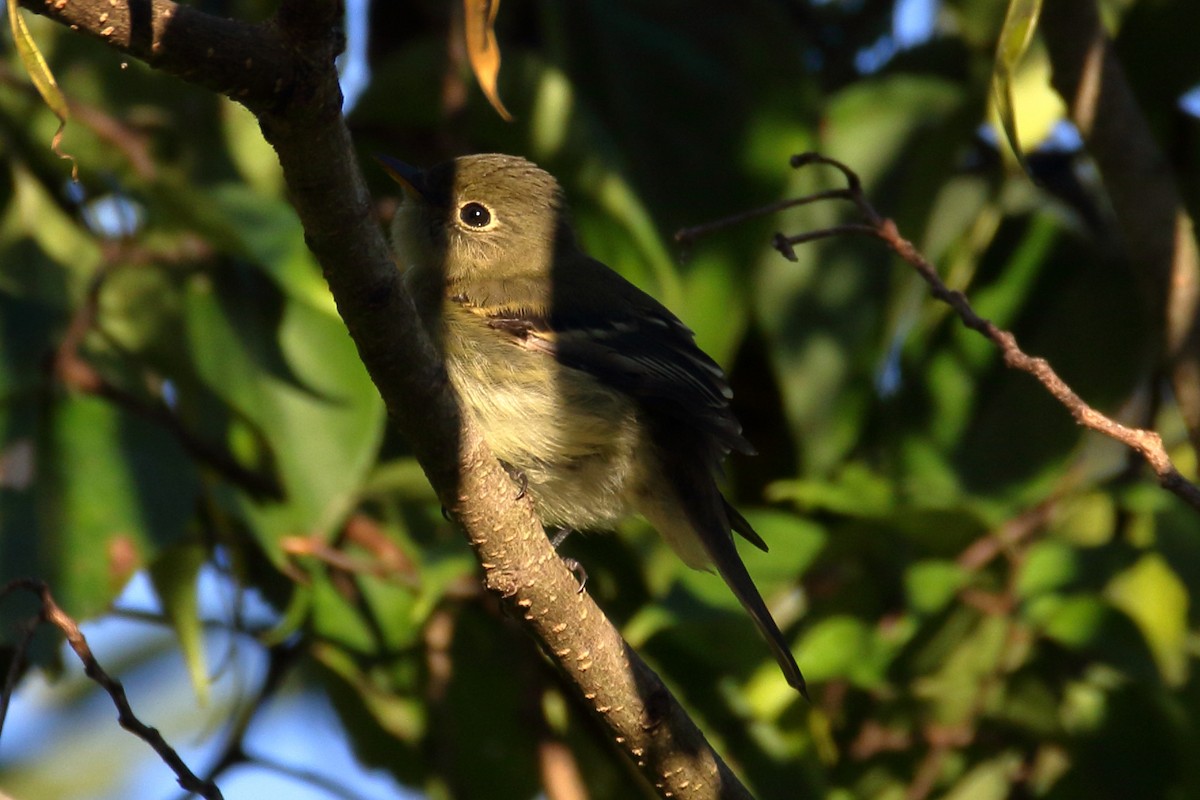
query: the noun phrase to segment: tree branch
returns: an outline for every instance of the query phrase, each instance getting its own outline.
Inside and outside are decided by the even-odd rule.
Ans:
[[[800,168],[813,164],[825,164],[838,169],[847,181],[847,191],[863,220],[863,224],[849,224],[788,236],[776,234],[773,246],[787,258],[795,262],[794,245],[833,235],[850,233],[871,235],[881,240],[914,268],[930,287],[933,296],[951,306],[966,326],[991,340],[1000,350],[1006,365],[1032,375],[1069,411],[1079,424],[1122,442],[1142,455],[1155,473],[1161,486],[1175,494],[1195,509],[1200,512],[1200,488],[1183,477],[1174,466],[1157,431],[1126,427],[1093,409],[1064,382],[1045,359],[1030,356],[1021,349],[1014,335],[978,315],[962,292],[950,290],[940,278],[936,270],[910,241],[901,236],[894,222],[880,214],[867,199],[857,174],[846,165],[834,159],[810,152],[791,157],[791,167]],[[676,239],[689,241],[696,236],[725,226],[719,221],[680,232]],[[776,206],[737,215],[738,220],[774,213]]]
[[[175,75],[238,100],[256,113],[265,137],[275,148],[308,244],[322,267],[337,306],[394,422],[402,428],[441,501],[463,527],[485,571],[485,582],[526,624],[608,730],[614,742],[664,798],[746,798],[750,796],[661,681],[631,649],[565,567],[549,543],[528,499],[522,499],[469,420],[462,419],[438,354],[422,327],[376,222],[343,117],[334,59],[341,48],[341,4],[332,0],[284,0],[275,19],[256,25],[220,20],[168,0],[124,0],[115,7],[107,0],[21,0],[23,5]]]
[[[1143,115],[1101,21],[1095,0],[1058,0],[1044,4],[1040,22],[1052,65],[1052,83],[1067,105],[1072,122],[1076,125],[1099,169],[1127,246],[1127,255],[1137,269],[1155,324],[1161,328],[1161,346],[1177,403],[1184,418],[1193,447],[1200,453],[1200,258],[1193,224],[1169,165]]]
[[[37,594],[41,603],[39,621],[46,621],[58,628],[83,665],[87,676],[101,686],[110,696],[118,712],[118,721],[121,726],[149,744],[173,772],[182,788],[209,800],[222,800],[222,795],[215,783],[198,778],[177,753],[166,741],[158,730],[142,722],[133,711],[121,681],[111,677],[99,663],[75,621],[57,605],[46,583],[31,579],[17,579],[0,588],[0,600],[15,591],[23,590]],[[23,648],[17,653],[16,660],[24,660]],[[3,703],[7,707],[8,685]],[[29,640],[27,635],[22,644],[27,647]]]

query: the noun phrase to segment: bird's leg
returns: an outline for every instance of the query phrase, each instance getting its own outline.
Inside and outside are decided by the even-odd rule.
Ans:
[[[577,593],[582,593],[588,580],[588,576],[586,570],[579,561],[572,557],[561,557],[563,563],[576,577],[579,582]],[[571,533],[572,529],[564,527],[558,527],[551,539],[551,545],[557,550],[562,543]]]
[[[570,534],[573,530],[571,528],[559,527],[551,539],[552,546],[557,550]]]

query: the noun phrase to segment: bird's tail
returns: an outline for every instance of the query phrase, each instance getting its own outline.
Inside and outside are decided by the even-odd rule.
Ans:
[[[783,635],[770,613],[737,552],[727,523],[718,530],[714,529],[702,536],[707,550],[718,572],[754,621],[770,648],[790,685],[797,689],[805,699],[809,699],[805,680]]]

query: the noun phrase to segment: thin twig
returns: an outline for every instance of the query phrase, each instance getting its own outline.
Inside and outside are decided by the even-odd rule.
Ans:
[[[1143,457],[1157,476],[1159,484],[1200,512],[1200,488],[1183,477],[1171,460],[1158,433],[1152,430],[1125,426],[1097,411],[1083,401],[1043,358],[1030,356],[1021,350],[1014,335],[978,315],[962,292],[949,289],[939,277],[936,270],[910,241],[901,236],[894,222],[880,214],[871,204],[863,191],[859,176],[843,162],[815,153],[806,153],[792,156],[790,163],[794,169],[818,163],[838,169],[846,179],[847,187],[837,197],[845,197],[854,203],[864,222],[838,225],[789,237],[781,233],[775,235],[774,247],[789,260],[797,260],[793,248],[797,244],[843,234],[871,235],[880,239],[914,268],[930,287],[934,297],[951,306],[966,326],[991,340],[999,348],[1006,366],[1031,374],[1067,409],[1079,424],[1125,444]],[[676,236],[690,239],[757,215],[757,211],[738,215],[682,231]]]
[[[16,591],[29,591],[38,596],[42,606],[39,620],[48,622],[58,628],[64,635],[68,644],[83,664],[86,675],[104,689],[112,699],[118,713],[118,721],[121,726],[149,744],[169,768],[174,772],[181,787],[208,800],[223,800],[223,795],[214,783],[200,779],[194,774],[178,754],[165,740],[158,730],[144,723],[134,714],[122,683],[108,674],[100,665],[76,622],[57,605],[47,584],[37,579],[23,578],[14,580],[0,588],[0,599]]]
[[[853,193],[847,189],[833,189],[782,201],[723,218],[709,223],[679,230],[673,235],[677,243],[689,244],[696,239],[708,234],[737,225],[755,218],[772,215],[786,209],[825,200],[836,199],[853,200]]]

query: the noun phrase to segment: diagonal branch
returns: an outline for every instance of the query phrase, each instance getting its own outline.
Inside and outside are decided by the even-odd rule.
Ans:
[[[21,5],[158,69],[243,102],[252,110],[280,107],[290,99],[289,92],[297,86],[296,63],[286,39],[272,22],[256,24],[221,18],[170,0],[20,0]]]
[[[1079,424],[1123,443],[1142,455],[1157,476],[1159,484],[1200,512],[1200,488],[1183,477],[1172,462],[1158,432],[1122,425],[1092,408],[1065,383],[1045,359],[1028,355],[1022,350],[1011,332],[1001,329],[976,313],[963,293],[948,288],[931,265],[910,241],[901,236],[894,222],[880,214],[867,199],[857,174],[846,165],[834,159],[810,152],[791,157],[791,167],[798,168],[813,164],[829,165],[839,170],[847,181],[846,190],[863,220],[863,224],[850,224],[789,236],[777,234],[773,246],[789,260],[796,260],[794,245],[831,235],[847,233],[871,235],[881,240],[914,268],[930,287],[933,296],[951,306],[966,326],[991,340],[999,349],[1007,366],[1031,374],[1069,411]],[[679,232],[677,238],[686,240],[723,226],[719,222]],[[755,212],[749,212],[751,216],[773,213],[776,207],[768,207]]]
[[[215,784],[197,777],[174,749],[166,741],[158,730],[142,722],[133,711],[122,683],[108,674],[99,663],[75,621],[58,606],[46,583],[32,579],[17,579],[0,588],[0,599],[15,591],[22,590],[36,594],[41,601],[40,621],[46,621],[58,628],[83,665],[87,676],[101,686],[110,696],[118,712],[118,721],[121,726],[149,744],[167,766],[171,768],[182,788],[209,800],[222,800],[222,794]],[[10,686],[5,686],[4,706],[6,706]],[[23,660],[23,649],[17,653],[17,661]],[[23,644],[27,646],[30,638],[27,634]]]
[[[619,749],[663,798],[749,798],[749,794],[654,672],[635,654],[558,558],[533,512],[487,448],[471,420],[461,418],[437,351],[422,327],[377,224],[343,117],[334,59],[341,48],[341,4],[335,0],[282,0],[277,17],[257,25],[221,20],[166,0],[21,0],[22,5],[175,75],[238,100],[255,112],[265,137],[275,148],[308,245],[321,265],[339,310],[394,423],[401,427],[441,501],[463,527],[485,572],[485,585],[501,597],[577,689]]]

